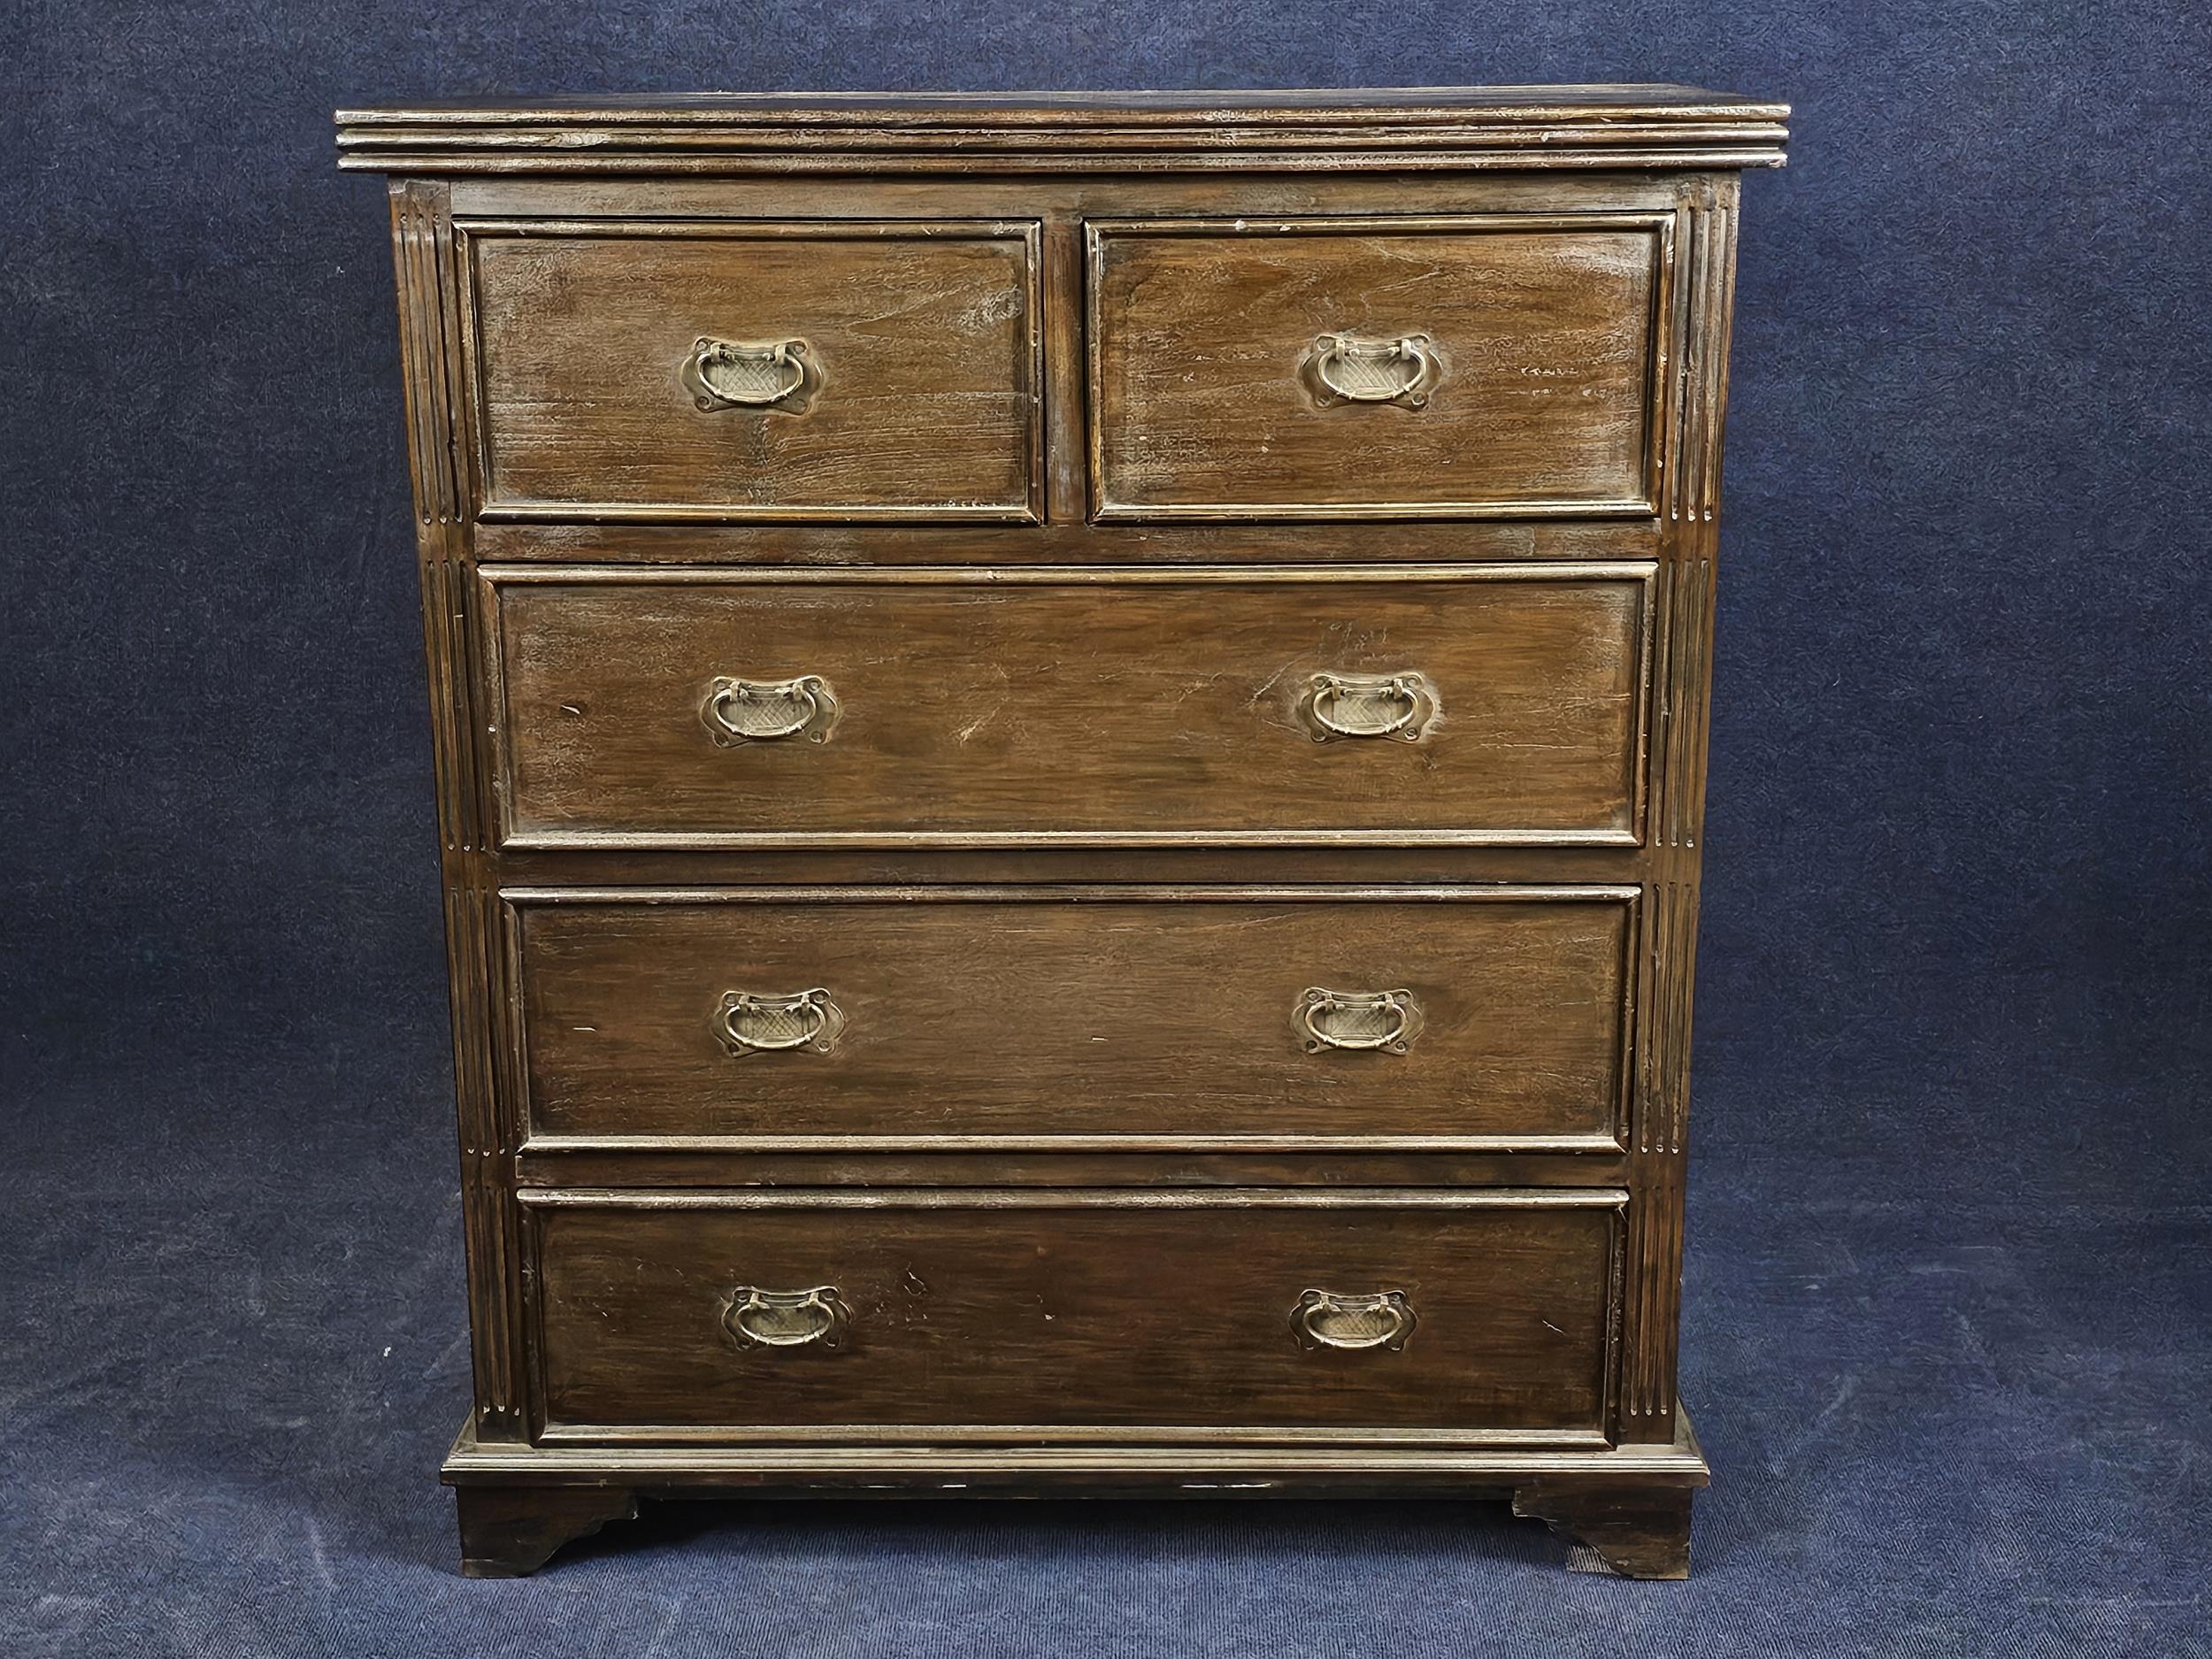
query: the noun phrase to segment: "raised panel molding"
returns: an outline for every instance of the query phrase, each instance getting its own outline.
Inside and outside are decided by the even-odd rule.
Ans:
[[[473,1405],[442,1471],[458,1489],[465,1572],[510,1576],[657,1495],[867,1493],[1503,1497],[1638,1578],[1686,1572],[1690,1499],[1708,1469],[1677,1392],[1692,1034],[1739,169],[1781,165],[1786,108],[1681,88],[1632,86],[1228,94],[699,96],[343,111],[340,162],[388,184],[449,979]],[[688,299],[635,274],[703,237],[773,235],[813,250],[920,242],[930,265],[837,300],[810,260],[768,305],[758,265],[693,261]],[[875,352],[901,365],[837,424],[793,388],[737,373],[800,341],[818,380]],[[1021,242],[984,305],[942,270],[943,231]],[[1102,390],[1100,273],[1110,268],[1137,298],[1106,309],[1141,396]],[[700,441],[718,395],[783,446]],[[491,394],[528,469],[489,483]],[[1023,693],[971,728],[957,695],[993,676]],[[585,283],[564,244],[621,250]],[[783,728],[734,697],[807,703]],[[964,434],[1005,465],[947,469]]]

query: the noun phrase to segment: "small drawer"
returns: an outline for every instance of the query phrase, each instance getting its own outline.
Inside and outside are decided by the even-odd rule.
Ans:
[[[1465,887],[1432,888],[1057,887],[518,891],[509,894],[518,964],[530,1146],[961,1149],[979,1146],[1187,1150],[1400,1145],[1472,1150],[1614,1148],[1620,1119],[1636,887]]]
[[[1640,837],[1640,755],[1650,565],[1608,565],[671,572],[505,569],[487,577],[503,717],[495,722],[507,843],[561,847],[1635,844]]]
[[[1037,231],[1034,224],[803,222],[794,224],[613,221],[590,223],[477,222],[462,226],[473,277],[474,341],[487,518],[1026,520],[1037,517],[1040,445]]]
[[[528,1190],[542,1371],[542,1437],[553,1440],[1333,1440],[1602,1443],[1624,1194],[1615,1190],[628,1192]]]
[[[1418,518],[1653,512],[1655,432],[1671,220],[1663,216],[1605,214],[1555,218],[1174,220],[1090,225],[1094,512],[1102,518]]]

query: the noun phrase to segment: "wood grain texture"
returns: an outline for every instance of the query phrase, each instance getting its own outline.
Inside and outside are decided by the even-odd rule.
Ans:
[[[389,170],[446,899],[476,1405],[445,1472],[461,1488],[467,1571],[518,1572],[641,1496],[747,1491],[1506,1494],[1632,1574],[1686,1571],[1689,1494],[1707,1471],[1676,1394],[1694,984],[1739,166],[1780,162],[1785,109],[1679,88],[1577,88],[1317,94],[710,97],[406,108],[342,117],[343,165]],[[1318,333],[1429,334],[1445,376],[1428,407],[1316,407],[1297,361]],[[680,368],[697,337],[818,342],[825,376],[805,415],[697,410]],[[1295,699],[1314,672],[1430,675],[1439,710],[1416,743],[1315,742]],[[1290,1025],[1295,990],[1339,977],[1412,992],[1428,1022],[1405,1055],[1304,1052]],[[699,714],[712,680],[831,680],[842,719],[822,746],[713,745]],[[846,998],[835,1052],[733,1056],[705,1024],[723,990],[821,985]],[[833,1351],[739,1347],[717,1300],[744,1283],[838,1286],[850,1340]],[[1302,1348],[1288,1314],[1309,1286],[1406,1292],[1419,1317],[1403,1351]]]
[[[525,1577],[544,1564],[562,1546],[595,1532],[608,1523],[634,1518],[638,1509],[635,1494],[626,1487],[587,1485],[507,1486],[464,1485],[456,1491],[464,1576],[480,1578]]]
[[[1362,168],[1471,170],[1780,165],[1788,107],[1671,85],[1594,85],[1577,88],[1407,88],[1362,91],[701,95],[687,98],[541,100],[340,111],[341,166],[433,173],[664,173],[780,172],[1050,173]]]
[[[887,1441],[838,1445],[810,1440],[587,1442],[551,1440],[530,1446],[481,1440],[465,1423],[443,1463],[442,1478],[462,1494],[510,1494],[511,1502],[480,1511],[520,1531],[535,1510],[547,1528],[595,1529],[595,1513],[619,1519],[621,1497],[693,1498],[741,1494],[770,1498],[840,1496],[853,1499],[998,1496],[1269,1498],[1509,1498],[1524,1491],[1558,1513],[1554,1524],[1568,1531],[1565,1499],[1587,1493],[1600,1512],[1616,1515],[1639,1494],[1660,1508],[1708,1483],[1708,1467],[1686,1417],[1674,1441],[1662,1445],[1530,1444],[1520,1439],[1460,1437],[1442,1445],[1406,1445],[1372,1440],[1256,1443],[1222,1439],[1143,1445],[1102,1440],[1023,1444],[970,1440],[923,1444]]]
[[[508,844],[557,846],[598,837],[656,846],[1150,840],[1589,841],[1629,844],[1637,840],[1647,566],[1053,572],[706,573],[680,582],[611,572],[500,572],[488,603],[501,674]],[[829,741],[716,747],[700,713],[718,676],[777,682],[807,673],[827,680],[843,710]],[[1299,708],[1316,672],[1394,673],[1425,675],[1439,710],[1420,741],[1316,741]]]
[[[473,280],[488,516],[1033,519],[1040,512],[1038,230],[1033,225],[795,222],[786,224],[513,221],[465,226]],[[802,340],[822,380],[805,413],[749,408],[698,408],[680,373],[700,337],[753,344]]]
[[[1102,220],[1282,217],[1602,213],[1676,214],[1686,178],[1681,173],[1490,172],[1374,174],[1357,171],[1311,170],[1294,174],[1192,173],[998,173],[949,177],[897,171],[836,180],[837,211],[854,219],[1070,219]],[[446,179],[457,213],[465,218],[718,219],[784,220],[819,216],[825,194],[820,180],[802,175],[598,177],[461,174]],[[1080,314],[1080,285],[1066,291]]]
[[[1655,333],[1672,221],[1651,216],[1286,219],[1092,224],[1090,284],[1094,508],[1100,518],[1464,517],[1486,513],[1650,513]],[[1386,340],[1425,334],[1441,362],[1441,377],[1425,407],[1318,403],[1301,365],[1318,334],[1347,333]]]
[[[1633,1579],[1684,1579],[1689,1576],[1689,1551],[1694,1486],[1640,1482],[1610,1486],[1582,1480],[1539,1481],[1516,1488],[1512,1502],[1515,1514],[1542,1520],[1563,1535],[1591,1548],[1616,1574]]]
[[[632,847],[586,839],[549,848],[507,846],[495,857],[512,886],[554,887],[635,883],[659,887],[714,887],[735,880],[797,884],[1066,883],[1124,882],[1141,884],[1340,881],[1357,886],[1394,882],[1425,885],[1487,882],[1610,885],[1640,880],[1658,854],[1616,840],[1512,845],[1488,841],[1413,841],[1402,845],[1336,841],[1289,843],[1209,841],[1184,844],[1136,838],[1107,848],[1064,842],[1008,846],[923,843],[885,848],[835,842],[819,846],[741,847],[738,859],[726,846]]]
[[[1617,564],[1655,559],[1662,538],[1655,520],[1507,519],[1424,522],[1379,530],[1362,523],[1310,524],[1088,521],[1081,518],[1084,486],[1079,435],[1064,443],[1054,468],[1065,503],[1045,526],[911,526],[887,538],[878,526],[810,523],[778,525],[480,523],[471,533],[479,561],[486,565],[759,565],[803,569],[1064,565],[1091,566],[1338,564],[1472,565],[1512,562]],[[1056,430],[1083,427],[1079,373],[1072,401],[1056,401]]]
[[[948,1147],[941,1140],[918,1150],[899,1137],[845,1137],[833,1143],[733,1144],[720,1138],[532,1138],[516,1154],[517,1180],[522,1186],[555,1189],[583,1187],[1625,1187],[1630,1172],[1627,1155],[1577,1139],[1571,1146],[1516,1135],[1513,1151],[1469,1151],[1440,1148],[1429,1140],[1410,1136],[1361,1137],[1339,1133],[1324,1147],[1273,1137],[1260,1149],[1162,1148],[1141,1137],[1059,1137],[1042,1148],[985,1140]]]
[[[1632,1129],[1632,1167],[1619,1432],[1624,1440],[1660,1443],[1672,1438],[1676,1426],[1692,1023],[1702,862],[1701,833],[1710,699],[1717,497],[1735,249],[1736,182],[1731,178],[1686,180],[1681,187],[1678,226],[1688,291],[1680,312],[1672,405],[1678,411],[1657,609],[1649,869],[1640,917],[1642,933]],[[1686,1512],[1678,1528],[1660,1526],[1667,1561],[1686,1572]]]
[[[748,1430],[875,1425],[924,1440],[930,1426],[1120,1431],[1131,1440],[1157,1440],[1159,1427],[1217,1428],[1245,1439],[1299,1429],[1489,1430],[1601,1433],[1618,1193],[1293,1195],[1263,1207],[1212,1192],[1139,1195],[1063,1192],[1005,1195],[1035,1202],[1010,1206],[982,1194],[871,1194],[864,1208],[788,1194],[657,1208],[635,1197],[534,1206],[547,1424],[587,1439],[595,1427],[693,1430],[742,1440]],[[733,1286],[833,1287],[850,1313],[834,1347],[742,1348],[724,1329]],[[1310,1286],[1353,1294],[1402,1291],[1417,1321],[1402,1350],[1302,1348],[1291,1317]]]
[[[1079,1439],[1030,1444],[958,1439],[946,1443],[880,1440],[839,1444],[783,1437],[744,1441],[689,1438],[662,1442],[548,1439],[529,1446],[480,1441],[465,1424],[442,1467],[449,1484],[509,1486],[553,1485],[624,1486],[648,1496],[703,1496],[732,1490],[788,1497],[830,1493],[858,1497],[989,1494],[1278,1496],[1509,1496],[1529,1483],[1703,1486],[1709,1469],[1686,1421],[1676,1441],[1664,1445],[1586,1446],[1567,1431],[1557,1440],[1460,1436],[1434,1445],[1405,1445],[1348,1436],[1333,1444],[1298,1435],[1276,1443],[1217,1439],[1158,1445]]]
[[[484,831],[490,817],[479,715],[482,679],[473,616],[475,581],[465,525],[471,479],[464,442],[470,385],[461,370],[459,269],[446,191],[437,184],[406,181],[390,193],[418,540],[443,879],[445,919],[477,1432],[486,1440],[522,1437],[526,1415],[518,1214],[512,1197],[514,1050],[500,1029],[507,950],[496,936],[504,912],[489,886]]]
[[[1330,887],[1246,899],[1237,890],[1078,891],[847,888],[785,899],[777,891],[518,895],[517,909],[532,1142],[630,1144],[673,1136],[786,1148],[855,1136],[887,1149],[982,1144],[1213,1148],[1395,1142],[1459,1147],[1615,1144],[1623,1103],[1630,892],[1474,888],[1339,899]],[[826,987],[846,1021],[833,1051],[731,1054],[711,1029],[724,992],[784,993]],[[1306,1051],[1293,1018],[1303,989],[1409,990],[1425,1023],[1406,1052]]]

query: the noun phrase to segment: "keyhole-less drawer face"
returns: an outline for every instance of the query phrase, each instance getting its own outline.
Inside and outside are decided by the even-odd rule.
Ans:
[[[1442,843],[1636,844],[1650,565],[1614,565],[1298,568],[1274,570],[635,573],[508,570],[494,574],[490,611],[503,708],[497,726],[509,845],[649,847]]]
[[[1601,1444],[1609,1331],[1624,1194],[1588,1188],[1544,1191],[874,1193],[532,1194],[549,1434],[565,1439],[835,1439],[840,1425],[876,1425],[872,1439],[1148,1440],[1340,1439],[1363,1429],[1403,1444],[1487,1439]]]
[[[511,894],[531,1145],[672,1146],[703,1138],[728,1147],[881,1145],[1201,1149],[1367,1146],[1613,1149],[1623,1110],[1636,887],[1049,888],[524,890]]]
[[[1650,513],[1671,221],[1652,216],[1594,214],[1558,218],[1168,220],[1090,226],[1094,510],[1104,518],[1313,518]]]
[[[1034,517],[1040,474],[1039,325],[1035,226],[1027,224],[611,222],[480,222],[465,227],[472,273],[486,518],[672,519],[1021,520]]]

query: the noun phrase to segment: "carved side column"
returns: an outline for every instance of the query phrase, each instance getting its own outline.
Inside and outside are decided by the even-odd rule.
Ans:
[[[500,1021],[505,967],[501,908],[488,849],[492,814],[480,702],[484,684],[474,624],[474,574],[469,505],[473,497],[462,349],[462,269],[443,184],[401,180],[390,190],[414,505],[416,514],[443,879],[478,1440],[517,1442],[527,1432],[519,1327],[520,1288],[519,1211],[512,1198],[513,1089],[505,1071]]]
[[[1676,206],[1676,304],[1671,329],[1669,411],[1661,488],[1663,518],[1655,629],[1648,872],[1641,906],[1623,1370],[1617,1432],[1624,1443],[1671,1443],[1677,1429],[1676,1378],[1688,1108],[1692,996],[1698,929],[1721,442],[1734,268],[1737,180],[1729,175],[1686,180]]]

